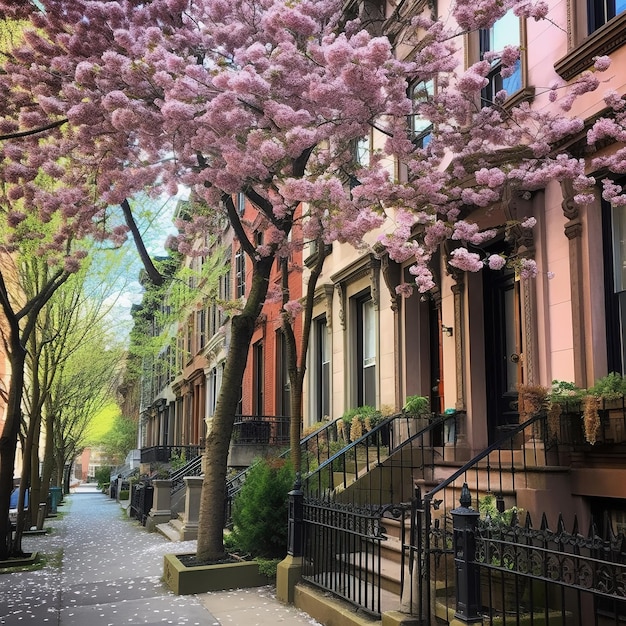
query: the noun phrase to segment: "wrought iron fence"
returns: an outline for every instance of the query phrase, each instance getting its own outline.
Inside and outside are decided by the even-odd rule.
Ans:
[[[231,439],[235,445],[261,445],[280,446],[289,445],[289,438],[290,418],[283,416],[258,416],[238,415],[235,420]]]
[[[550,529],[544,516],[539,527],[534,529],[529,513],[524,524],[505,526],[481,519],[474,530],[476,553],[472,565],[478,568],[480,580],[479,597],[485,624],[527,624],[586,626],[624,623],[626,619],[626,541],[623,535],[614,535],[611,524],[605,524],[605,537],[601,536],[598,529],[592,525],[586,535],[580,532],[578,521],[575,517],[571,529],[567,531],[563,518],[559,518],[556,529]]]
[[[145,526],[148,514],[152,506],[154,489],[150,482],[151,481],[143,481],[133,485],[130,506],[130,516],[139,520],[141,524]]]
[[[563,435],[567,421],[559,420],[560,434],[556,433],[546,414],[540,414],[513,428],[506,436],[444,479],[434,474],[435,461],[442,457],[444,449],[429,444],[433,439],[432,429],[441,424],[430,424],[401,442],[384,441],[375,430],[324,462],[304,482],[304,578],[377,615],[384,608],[380,560],[386,536],[383,512],[390,498],[394,498],[402,521],[401,597],[396,597],[396,606],[412,614],[421,624],[433,626],[450,623],[457,616],[466,621],[493,625],[594,626],[626,624],[626,538],[615,534],[608,519],[601,530],[592,526],[584,535],[575,519],[568,531],[561,517],[554,531],[549,528],[546,514],[539,511],[540,526],[535,529],[528,511],[523,525],[512,515],[512,522],[480,520],[472,531],[461,530],[453,524],[461,494],[469,483],[476,503],[487,494],[497,497],[498,511],[515,505],[518,491],[535,488],[537,476],[564,470],[559,467],[577,441]],[[407,493],[390,468],[409,474],[409,484],[437,484],[422,496],[418,490],[408,505],[403,499]],[[459,580],[462,557],[468,557],[472,545],[473,578]],[[468,598],[473,594],[475,614],[468,616]],[[390,469],[372,481],[371,474],[387,465]],[[462,535],[470,542],[462,549],[457,543]],[[389,433],[394,433],[391,419],[383,428]],[[436,472],[446,471],[443,463]],[[367,472],[368,480],[359,481]]]

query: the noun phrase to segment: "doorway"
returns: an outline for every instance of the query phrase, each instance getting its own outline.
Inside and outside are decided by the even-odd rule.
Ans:
[[[507,268],[499,271],[483,270],[485,358],[485,382],[487,405],[487,425],[489,444],[493,443],[506,434],[507,430],[519,423],[518,396],[518,385],[522,379],[522,354],[520,300],[520,284],[513,271]]]

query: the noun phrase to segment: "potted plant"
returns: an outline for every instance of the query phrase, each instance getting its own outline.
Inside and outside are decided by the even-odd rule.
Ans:
[[[583,426],[586,441],[593,445],[597,442],[601,435],[602,424],[600,410],[604,410],[607,422],[609,438],[614,441],[624,441],[623,419],[625,407],[624,400],[626,393],[626,379],[620,374],[613,372],[597,380],[595,384],[590,388],[583,400]]]
[[[339,435],[347,442],[354,441],[361,437],[364,433],[369,431],[381,418],[381,413],[373,407],[368,405],[357,407],[345,411],[338,424]]]
[[[551,438],[559,438],[561,431],[561,417],[571,415],[578,417],[580,413],[582,400],[587,391],[577,386],[572,382],[560,380],[553,380],[550,389],[548,396],[548,433]],[[571,419],[567,422],[567,427],[577,422]]]
[[[431,413],[430,406],[430,402],[427,397],[418,395],[411,395],[406,398],[402,411],[406,414],[415,417],[423,417],[428,415]]]

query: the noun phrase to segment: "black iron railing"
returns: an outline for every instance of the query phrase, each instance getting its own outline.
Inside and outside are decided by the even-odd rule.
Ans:
[[[240,415],[235,418],[231,440],[236,445],[263,445],[278,446],[289,445],[289,438],[290,418],[283,416],[258,416]]]
[[[413,472],[420,471],[423,475],[428,470],[432,473],[435,463],[444,459],[446,447],[452,455],[456,445],[456,434],[460,417],[458,414],[438,416],[430,419],[399,414],[387,418],[355,441],[350,442],[307,475],[303,481],[303,490],[310,498],[343,492],[361,478],[366,478],[363,484],[351,490],[348,500],[385,505],[408,501],[413,495]]]
[[[598,399],[595,407],[597,411],[597,419],[591,414],[585,415],[582,401],[574,402],[566,402],[553,406],[548,413],[547,425],[550,436],[557,439],[562,445],[570,445],[576,448],[589,448],[593,445],[609,445],[626,443],[626,397],[614,400]],[[591,400],[589,405],[593,407]]]
[[[202,474],[202,463],[203,457],[199,456],[188,462],[182,467],[171,473],[170,477],[171,481],[171,494],[173,495],[182,489],[185,485],[184,478],[190,476],[198,476]]]
[[[385,515],[391,514],[402,519],[406,509],[402,507],[381,507],[338,503],[328,499],[307,499],[303,502],[303,578],[308,582],[330,591],[375,616],[379,616],[383,612],[382,559],[382,544],[386,540],[384,525]]]
[[[183,458],[190,460],[200,455],[203,449],[203,445],[190,445],[186,446],[181,445],[177,446],[154,446],[141,449],[141,463],[148,463],[156,462],[165,463],[169,463],[174,458]]]
[[[342,435],[344,429],[340,429],[340,420],[334,420],[327,423],[301,439],[301,448],[302,468],[303,474],[308,474],[336,453],[340,449],[348,443]]]

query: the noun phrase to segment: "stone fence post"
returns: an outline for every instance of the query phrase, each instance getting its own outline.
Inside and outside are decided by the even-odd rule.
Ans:
[[[169,479],[156,479],[152,481],[153,490],[153,502],[146,521],[146,528],[152,532],[155,530],[156,525],[169,522],[171,518],[171,487],[172,481]]]

